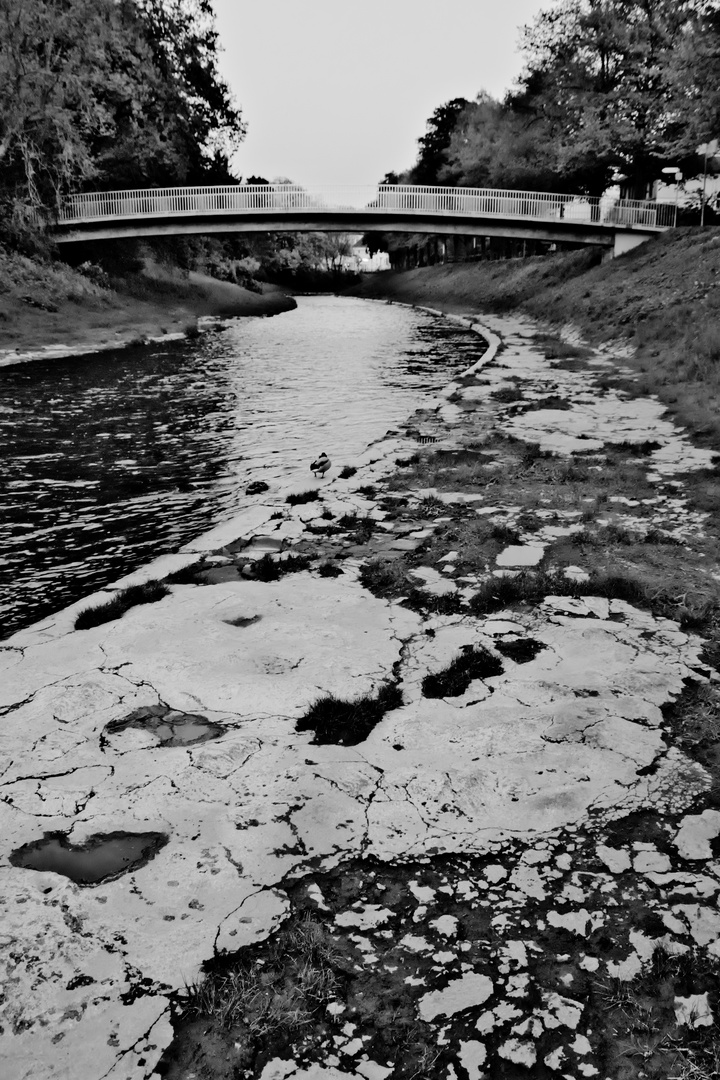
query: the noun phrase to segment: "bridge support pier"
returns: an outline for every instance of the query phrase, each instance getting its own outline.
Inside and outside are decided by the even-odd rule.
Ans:
[[[603,261],[607,258],[615,258],[625,253],[646,242],[650,239],[650,235],[631,232],[624,232],[616,231],[614,237],[614,244],[613,248],[608,250],[608,254],[604,256]]]

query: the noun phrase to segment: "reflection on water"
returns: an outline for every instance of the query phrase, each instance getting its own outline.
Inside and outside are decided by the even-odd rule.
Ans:
[[[83,596],[228,518],[245,502],[244,489],[253,478],[272,484],[309,477],[308,463],[324,449],[339,468],[418,407],[455,372],[474,362],[482,352],[483,340],[463,329],[410,309],[344,298],[300,298],[298,310],[267,319],[239,319],[196,340],[69,360],[31,363],[0,369],[0,633],[1,637]]]

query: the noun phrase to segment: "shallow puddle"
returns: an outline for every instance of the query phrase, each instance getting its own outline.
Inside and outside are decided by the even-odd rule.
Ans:
[[[226,731],[222,726],[209,720],[202,715],[185,713],[162,706],[152,706],[136,710],[123,719],[112,721],[105,729],[101,742],[105,743],[108,736],[116,735],[128,729],[136,729],[148,732],[156,736],[160,746],[173,747],[194,745],[220,737]]]
[[[146,833],[117,833],[92,837],[84,844],[77,846],[70,843],[64,833],[47,834],[42,840],[23,846],[12,853],[10,860],[12,865],[37,871],[52,872],[66,876],[77,884],[90,885],[116,878],[147,863],[164,847],[169,838],[163,833],[150,832]]]

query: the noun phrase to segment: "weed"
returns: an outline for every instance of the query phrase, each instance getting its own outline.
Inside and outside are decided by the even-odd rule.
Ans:
[[[375,530],[377,524],[375,520],[368,516],[360,517],[353,514],[346,514],[337,520],[337,526],[344,530],[348,531],[348,539],[359,545],[367,543]]]
[[[494,400],[503,404],[509,404],[521,401],[523,400],[523,393],[516,387],[502,387],[495,391],[491,392],[489,396]]]
[[[341,470],[339,474],[339,479],[348,479],[352,477],[357,473],[357,468],[349,466],[344,466]]]
[[[357,493],[368,499],[372,499],[376,496],[377,490],[374,485],[366,485],[357,489]]]
[[[308,503],[312,501],[316,501],[320,499],[320,494],[317,488],[300,493],[290,494],[286,497],[286,503],[293,505]]]
[[[415,453],[406,458],[399,458],[395,459],[395,465],[403,469],[419,463],[421,459],[419,453]]]
[[[84,609],[77,615],[74,626],[77,630],[90,628],[121,617],[131,608],[138,605],[156,602],[169,594],[171,590],[162,582],[153,580],[140,585],[133,586],[120,590],[107,602]]]
[[[502,523],[497,523],[492,526],[490,532],[490,538],[504,544],[514,545],[519,543],[520,537],[516,529]]]
[[[407,589],[407,582],[405,568],[402,562],[395,560],[373,559],[363,565],[360,570],[359,580],[362,585],[377,597],[386,598],[397,596]]]
[[[459,696],[467,690],[472,681],[502,674],[503,666],[499,659],[480,646],[466,646],[444,671],[425,676],[422,682],[422,694],[428,698],[442,698]]]
[[[528,412],[544,410],[568,411],[572,409],[572,404],[568,399],[559,397],[558,395],[551,395],[535,400],[527,401],[523,412]]]
[[[612,444],[607,448],[610,452],[615,451],[631,457],[644,457],[661,448],[661,444],[655,441],[649,440],[638,442],[632,442],[626,441]]]
[[[342,576],[343,572],[341,568],[335,564],[327,561],[320,564],[317,571],[320,577],[335,577]]]
[[[208,568],[205,562],[201,559],[170,574],[165,577],[165,582],[171,584],[203,584],[204,580],[201,573]]]
[[[276,581],[289,574],[306,570],[311,564],[311,558],[304,556],[289,556],[284,559],[274,559],[270,554],[266,554],[251,564],[251,575],[254,579],[265,582]]]
[[[185,1009],[185,1017],[201,1017],[213,1020],[226,1029],[241,1029],[256,1039],[276,1032],[297,1031],[320,1018],[327,1004],[338,993],[339,983],[333,968],[337,955],[331,935],[323,925],[308,917],[297,919],[273,939],[255,965],[242,957],[209,972],[201,982],[189,987]]]
[[[528,639],[511,640],[498,642],[495,646],[498,652],[518,664],[522,664],[530,662],[547,646],[533,639],[527,638]]]
[[[712,794],[713,801],[720,802],[720,709],[720,691],[715,684],[696,681],[687,681],[682,692],[673,702],[660,706],[664,720],[682,750],[705,767],[714,779]]]
[[[559,338],[553,335],[537,335],[533,341],[543,350],[546,359],[553,360],[574,360],[586,358],[592,355],[592,350],[585,346],[577,346],[564,342]]]
[[[331,694],[316,701],[295,726],[298,731],[312,731],[316,734],[313,743],[352,746],[364,741],[387,712],[401,707],[403,703],[402,693],[396,684],[388,683],[381,687],[375,696],[367,694],[352,701],[345,701]]]
[[[523,532],[535,532],[542,528],[543,522],[538,516],[531,512],[523,512],[516,521],[517,528]]]

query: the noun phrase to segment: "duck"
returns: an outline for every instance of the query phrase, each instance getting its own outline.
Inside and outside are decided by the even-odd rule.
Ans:
[[[328,471],[331,466],[331,462],[326,453],[322,452],[317,459],[311,463],[310,468],[313,473],[322,476]]]

